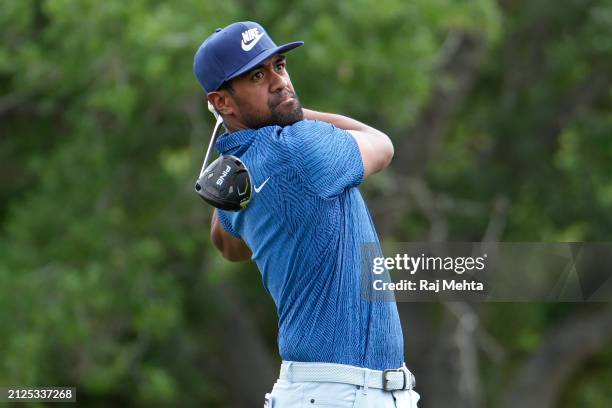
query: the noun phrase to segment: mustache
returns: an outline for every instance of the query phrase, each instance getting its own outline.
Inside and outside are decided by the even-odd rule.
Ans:
[[[297,100],[296,93],[288,90],[282,90],[284,91],[280,91],[272,96],[269,101],[268,104],[270,107],[274,107],[278,105],[284,100],[288,97],[293,98]]]

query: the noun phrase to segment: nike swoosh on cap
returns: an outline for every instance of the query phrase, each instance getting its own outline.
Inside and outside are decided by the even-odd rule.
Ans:
[[[253,39],[249,44],[245,44],[244,40],[241,41],[241,46],[244,51],[249,51],[256,45],[259,40],[263,37],[264,33],[260,33],[254,38]]]

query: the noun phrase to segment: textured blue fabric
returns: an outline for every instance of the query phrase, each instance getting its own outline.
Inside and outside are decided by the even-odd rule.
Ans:
[[[264,285],[276,303],[279,320],[279,349],[282,360],[346,364],[380,370],[401,367],[403,363],[403,337],[395,302],[369,301],[361,297],[360,260],[362,243],[379,243],[373,223],[357,186],[363,181],[364,169],[358,146],[350,133],[324,122],[304,120],[283,128],[276,126],[265,127],[258,130],[244,130],[221,136],[215,145],[222,154],[232,154],[240,157],[249,169],[254,187],[260,189],[259,193],[254,191],[249,206],[239,213],[218,211],[220,221],[228,232],[243,239],[253,252],[252,258],[261,272]]]

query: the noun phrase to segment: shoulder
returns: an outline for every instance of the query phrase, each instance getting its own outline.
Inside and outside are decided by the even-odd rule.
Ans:
[[[296,136],[307,135],[315,133],[328,133],[338,129],[333,125],[326,122],[315,120],[303,120],[295,123],[291,125],[282,128],[282,135],[291,135]]]
[[[302,120],[292,125],[282,128],[280,136],[289,149],[295,152],[306,152],[310,150],[316,151],[326,147],[329,143],[342,138],[350,137],[350,133],[326,122],[315,120]]]
[[[327,136],[330,134],[335,132],[348,133],[347,131],[340,129],[333,125],[327,122],[315,120],[302,120],[290,125],[288,125],[283,127],[275,125],[263,127],[253,131],[257,133],[257,138],[261,141],[267,141],[271,139],[276,139],[291,142],[296,139],[301,139],[306,137]]]

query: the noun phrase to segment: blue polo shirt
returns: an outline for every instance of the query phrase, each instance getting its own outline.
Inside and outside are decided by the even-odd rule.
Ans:
[[[357,187],[364,179],[364,167],[357,144],[350,133],[325,122],[304,120],[287,127],[270,126],[255,130],[243,130],[221,136],[215,144],[221,154],[231,154],[241,158],[249,170],[253,184],[252,198],[247,208],[239,212],[217,211],[224,228],[233,235],[244,240],[253,253],[252,258],[261,273],[264,286],[276,304],[279,321],[279,350],[282,360],[346,364],[380,370],[400,367],[403,363],[403,336],[395,302],[372,301],[362,296],[360,262],[362,244],[375,242],[379,249],[377,235],[368,210]]]

